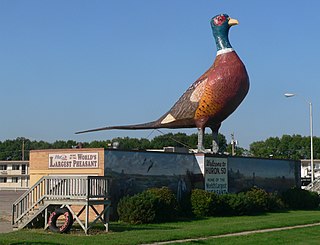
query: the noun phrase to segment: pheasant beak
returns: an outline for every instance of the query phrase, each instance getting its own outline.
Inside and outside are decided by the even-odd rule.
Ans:
[[[230,18],[228,22],[229,26],[231,26],[239,24],[238,20]]]

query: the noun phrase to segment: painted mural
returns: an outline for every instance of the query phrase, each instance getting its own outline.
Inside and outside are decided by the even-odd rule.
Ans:
[[[248,189],[254,186],[265,189],[270,192],[275,191],[280,191],[288,189],[295,186],[300,186],[300,161],[287,160],[271,159],[243,158],[241,157],[228,157],[228,191],[232,193],[237,192]]]
[[[127,195],[132,195],[153,187],[161,187],[165,186],[174,191],[177,196],[178,200],[182,200],[193,188],[201,188],[202,190],[204,184],[203,175],[194,154],[151,152],[139,152],[129,151],[105,150],[105,175],[112,177],[111,194],[113,203],[117,203],[120,198]]]
[[[254,186],[270,191],[281,191],[296,186],[300,186],[300,162],[291,160],[259,159],[255,158],[235,157],[205,154],[193,154],[173,153],[109,150],[105,150],[105,175],[112,177],[111,192],[111,196],[114,206],[123,196],[132,195],[153,187],[161,187],[165,186],[174,191],[179,201],[183,200],[190,192],[193,188],[206,189],[210,189],[215,192],[220,193],[236,193],[250,188]],[[227,173],[221,171],[227,167]],[[210,185],[206,187],[206,179]]]

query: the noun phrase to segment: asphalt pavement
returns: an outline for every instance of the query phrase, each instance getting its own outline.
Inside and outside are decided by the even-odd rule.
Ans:
[[[13,202],[19,198],[25,191],[23,190],[0,190],[0,233],[2,233],[11,232],[12,230],[11,219],[12,221],[12,206]]]

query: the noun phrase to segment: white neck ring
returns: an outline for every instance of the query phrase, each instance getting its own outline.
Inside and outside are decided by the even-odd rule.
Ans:
[[[232,48],[224,48],[226,49],[222,49],[217,51],[217,55],[219,55],[227,53],[234,51],[234,49]]]

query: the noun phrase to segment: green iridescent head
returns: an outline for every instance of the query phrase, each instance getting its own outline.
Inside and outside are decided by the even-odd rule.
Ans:
[[[211,26],[216,43],[217,47],[217,51],[228,48],[232,48],[232,47],[229,41],[228,36],[229,30],[231,26],[239,24],[238,23],[238,21],[229,17],[227,14],[220,14],[218,15],[217,15],[211,19]]]

